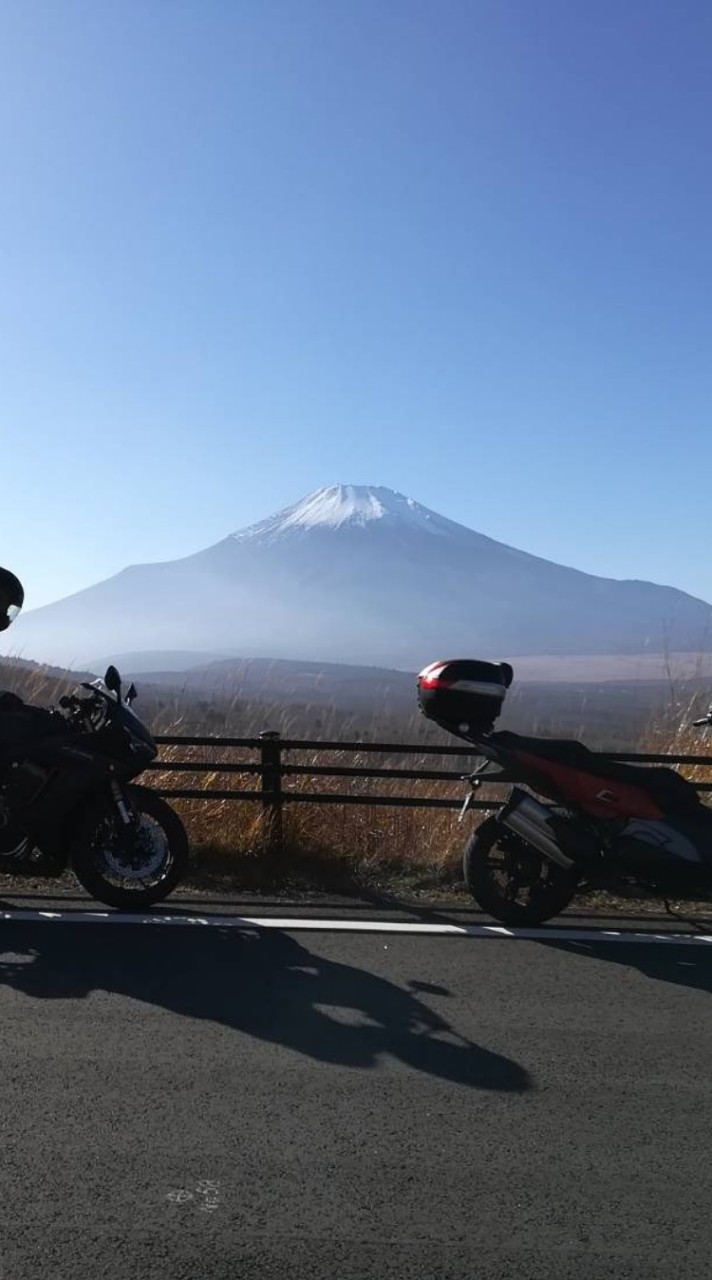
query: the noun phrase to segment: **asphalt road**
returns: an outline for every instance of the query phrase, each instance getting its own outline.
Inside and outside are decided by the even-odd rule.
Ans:
[[[0,923],[0,1277],[7,1280],[248,1280],[265,1277],[288,1280],[505,1280],[709,1278],[711,1253],[712,953],[703,946],[531,941],[221,928],[6,922]]]

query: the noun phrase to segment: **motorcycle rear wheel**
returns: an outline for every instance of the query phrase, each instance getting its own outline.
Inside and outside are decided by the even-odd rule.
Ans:
[[[503,827],[494,816],[481,824],[471,835],[463,853],[463,874],[468,889],[482,910],[504,924],[515,926],[530,926],[540,924],[559,914],[568,906],[575,894],[579,877],[575,869],[567,870],[546,858],[519,836]]]
[[[88,893],[101,902],[114,907],[131,910],[142,909],[162,901],[176,888],[189,868],[189,848],[187,834],[179,817],[165,801],[148,788],[132,785],[125,790],[134,810],[134,823],[128,828],[124,825],[116,807],[105,798],[86,813],[72,843],[71,865],[77,878]]]

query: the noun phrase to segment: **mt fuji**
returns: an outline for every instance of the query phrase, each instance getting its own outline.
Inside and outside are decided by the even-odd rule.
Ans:
[[[175,561],[130,566],[111,578],[23,616],[3,639],[6,652],[81,668],[98,654],[182,651],[207,655],[301,659],[414,669],[439,656],[469,655],[504,659],[524,655],[600,655],[703,651],[711,646],[712,606],[671,587],[596,577],[516,550],[434,512],[403,495],[381,487],[340,485],[315,491],[300,502],[197,553]]]

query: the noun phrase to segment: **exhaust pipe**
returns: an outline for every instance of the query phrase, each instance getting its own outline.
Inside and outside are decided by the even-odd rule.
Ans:
[[[498,821],[503,825],[526,841],[539,852],[568,871],[574,866],[574,861],[562,851],[551,823],[551,810],[523,791],[515,788],[506,807],[498,816]]]

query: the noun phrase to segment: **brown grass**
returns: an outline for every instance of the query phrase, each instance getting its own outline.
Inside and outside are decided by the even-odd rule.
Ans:
[[[283,808],[283,838],[279,849],[274,848],[273,833],[258,801],[207,800],[203,801],[171,800],[190,832],[199,867],[212,875],[228,873],[244,887],[316,885],[333,889],[348,889],[356,884],[376,886],[397,880],[415,890],[456,882],[464,830],[455,821],[457,811],[333,803],[287,802]],[[284,781],[285,796],[319,793],[332,795],[443,798],[460,802],[466,793],[462,781],[347,778],[288,774]],[[221,772],[220,763],[257,760],[257,753],[237,749],[213,751],[169,746],[162,749],[161,761],[212,759],[216,767],[208,773],[151,772],[150,783],[160,788],[236,789],[259,789],[258,777]],[[429,756],[384,757],[379,753],[298,751],[283,752],[283,764],[387,768],[402,764],[409,768],[461,768],[464,774],[469,762]]]

